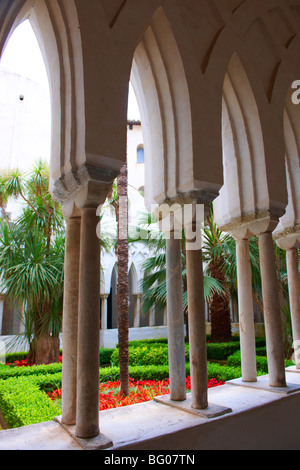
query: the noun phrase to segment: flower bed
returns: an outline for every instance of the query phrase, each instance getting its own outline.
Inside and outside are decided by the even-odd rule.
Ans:
[[[12,367],[30,367],[39,364],[31,364],[27,362],[27,359],[23,359],[21,360],[17,360],[12,363],[8,363],[5,365]],[[60,354],[59,359],[59,363],[62,363],[62,357]]]
[[[120,407],[151,401],[155,396],[159,396],[169,394],[169,379],[157,381],[151,380],[138,380],[130,379],[130,393],[127,397],[122,397],[120,391],[120,381],[111,381],[104,383],[100,383],[99,390],[99,411]],[[54,401],[61,398],[61,389],[57,389],[53,392],[47,395]],[[211,388],[223,385],[225,383],[214,379],[208,380],[208,388]],[[187,390],[191,390],[191,384],[190,377],[186,377],[186,384]]]

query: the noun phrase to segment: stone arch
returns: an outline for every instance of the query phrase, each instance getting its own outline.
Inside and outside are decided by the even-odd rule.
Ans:
[[[129,269],[129,276],[131,276],[132,294],[135,295],[139,293],[138,284],[138,275],[137,270],[135,266],[134,262],[132,262]]]
[[[13,8],[8,0],[4,6],[4,24],[0,25],[0,52],[16,27],[25,19],[29,19],[39,44],[44,60],[48,76],[51,98],[52,120],[52,135],[50,173],[50,189],[60,198],[66,198],[78,183],[72,176],[75,169],[84,163],[85,126],[81,125],[84,108],[84,89],[82,48],[78,17],[75,2],[71,0],[67,2],[37,0],[32,7],[32,2],[17,0]],[[62,185],[61,178],[67,176],[68,176]],[[60,180],[60,184],[55,183]]]
[[[118,274],[117,263],[115,263],[111,272],[110,281],[110,293],[108,299],[108,304],[107,325],[108,329],[113,329],[117,328],[118,323],[117,304],[117,284]]]
[[[163,10],[159,8],[153,16],[149,26],[144,33],[143,37],[135,53],[132,72],[132,81],[140,108],[142,118],[146,155],[145,172],[152,175],[150,181],[154,181],[159,172],[164,176],[157,181],[157,188],[152,197],[148,194],[151,190],[148,183],[146,190],[146,200],[154,200],[158,203],[166,199],[176,196],[180,184],[179,177],[179,158],[180,146],[183,145],[181,133],[184,133],[186,137],[185,142],[187,163],[188,167],[192,159],[191,124],[191,116],[188,92],[184,71],[178,50],[168,21]],[[179,112],[178,105],[179,98],[186,108],[183,112]],[[147,157],[151,153],[151,164]],[[186,115],[186,120],[181,119]]]
[[[276,239],[281,238],[292,237],[296,234],[298,234],[298,239],[300,239],[300,182],[300,136],[299,132],[300,126],[300,111],[299,106],[292,103],[292,94],[294,90],[290,87],[287,94],[283,118],[284,120],[284,130],[286,150],[286,172],[288,195],[288,203],[285,214],[280,220],[279,224],[274,234]]]
[[[147,177],[145,185],[145,200],[149,211],[151,203],[161,203],[187,193],[209,189],[215,196],[220,186],[221,178],[216,170],[212,178],[211,166],[218,167],[208,158],[202,169],[202,173],[199,179],[196,170],[202,152],[199,146],[207,145],[204,139],[198,138],[200,124],[198,119],[193,117],[197,111],[191,109],[191,93],[197,93],[190,87],[190,78],[191,70],[187,70],[184,63],[185,50],[190,50],[180,37],[178,42],[174,35],[172,24],[168,19],[164,9],[159,7],[152,16],[148,26],[145,30],[135,52],[133,61],[131,79],[139,105],[142,119],[145,148],[145,173]],[[201,91],[205,96],[205,92],[200,85],[197,92]],[[194,107],[198,108],[200,97],[195,103]],[[208,122],[202,117],[201,126]],[[196,70],[195,75],[199,72],[196,64]],[[197,138],[201,140],[201,144],[197,142]],[[213,138],[210,142],[216,142]],[[201,75],[197,77],[201,80]],[[211,129],[206,132],[211,133]]]
[[[238,224],[245,223],[264,218],[272,213],[276,219],[284,213],[285,206],[281,206],[282,201],[271,200],[270,185],[266,153],[267,149],[266,136],[264,135],[260,111],[252,88],[244,67],[237,53],[232,56],[224,81],[223,96],[222,128],[224,181],[224,185],[220,192],[220,196],[214,202],[216,219],[219,225],[228,230]],[[224,211],[224,204],[228,207]]]

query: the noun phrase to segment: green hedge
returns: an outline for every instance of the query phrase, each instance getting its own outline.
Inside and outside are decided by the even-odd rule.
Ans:
[[[5,380],[11,378],[21,377],[28,376],[36,376],[48,374],[53,374],[62,371],[62,363],[54,363],[47,365],[36,365],[28,367],[13,367],[5,365],[0,365],[0,379]]]
[[[31,376],[29,377],[10,378],[5,381],[0,380],[0,407],[2,412],[9,427],[14,428],[49,421],[54,419],[54,417],[61,414],[60,408],[40,389],[38,382],[35,377]]]
[[[25,373],[15,377],[6,377],[6,380],[0,380],[0,407],[7,423],[12,428],[48,421],[61,414],[61,409],[50,400],[46,393],[51,392],[57,388],[60,388],[62,383],[62,372],[41,374],[33,373],[29,376],[28,371],[38,366],[24,368],[17,368]],[[136,380],[163,380],[169,378],[169,367],[164,365],[158,366],[133,366],[129,367],[129,373],[130,377]],[[208,379],[214,378],[224,382],[241,376],[241,371],[240,367],[230,367],[213,364],[208,363]],[[119,367],[107,367],[100,369],[99,378],[101,382],[113,381],[119,379]],[[190,375],[190,367],[188,363],[186,365],[186,376]],[[3,365],[1,369],[6,368]]]
[[[27,359],[28,352],[16,352],[14,353],[7,353],[5,357],[7,365],[8,364],[12,364],[16,361],[20,361],[26,359]],[[110,363],[110,358],[115,349],[101,348],[100,347],[99,356],[99,360],[101,365],[105,365]],[[62,350],[60,350],[60,355],[62,355]]]
[[[265,348],[258,348],[257,351],[256,361],[257,365],[257,369],[258,373],[268,374],[268,362],[267,357],[264,357]],[[230,356],[227,361],[227,365],[231,367],[240,367],[241,365],[241,355],[240,351],[237,351],[237,352]],[[289,360],[285,360],[285,366],[288,367],[294,365],[293,361]]]

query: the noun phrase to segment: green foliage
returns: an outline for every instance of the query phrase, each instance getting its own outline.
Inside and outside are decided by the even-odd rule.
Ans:
[[[44,422],[52,420],[56,416],[60,414],[60,409],[48,397],[44,392],[40,390],[38,383],[34,377],[21,377],[17,379],[13,378],[4,381],[0,379],[0,406],[8,425],[13,428]]]
[[[52,363],[54,364],[43,365],[45,364],[40,365],[36,365],[28,367],[15,367],[4,365],[0,365],[0,380],[6,380],[10,378],[15,378],[29,376],[37,376],[53,374],[57,373],[62,371],[62,363]]]
[[[99,361],[100,365],[105,365],[110,364],[112,355],[115,350],[115,348],[113,349],[104,348],[100,348]]]
[[[42,334],[51,335],[57,337],[61,328],[63,288],[64,258],[64,220],[60,205],[52,200],[49,190],[49,167],[44,161],[38,161],[29,173],[23,173],[19,170],[15,170],[9,174],[0,175],[0,191],[4,189],[2,184],[5,180],[5,193],[3,197],[7,200],[11,197],[16,198],[23,203],[23,209],[19,217],[12,222],[7,217],[0,222],[0,262],[1,290],[15,303],[23,306],[24,316],[25,334],[29,343],[32,344],[33,339]]]
[[[145,345],[140,347],[129,347],[128,358],[129,356],[129,365],[133,366],[146,365],[168,365],[168,349],[167,345],[156,345],[154,344],[150,346]],[[119,351],[117,348],[113,353],[111,357],[111,362],[112,366],[119,366]]]
[[[267,357],[264,356],[266,352],[265,348],[258,348],[256,351],[257,354],[256,359],[257,369],[258,375],[264,374],[268,374],[268,361]],[[240,367],[241,365],[241,355],[240,351],[236,351],[233,355],[229,356],[227,361],[227,365],[231,367]],[[288,367],[294,365],[293,361],[289,360],[285,360],[285,366]]]

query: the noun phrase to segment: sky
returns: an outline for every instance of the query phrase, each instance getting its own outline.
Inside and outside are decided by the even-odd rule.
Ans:
[[[4,52],[0,63],[1,67],[30,79],[38,83],[45,88],[48,88],[48,83],[47,76],[41,52],[34,33],[28,20],[26,20],[17,28],[11,37]],[[128,119],[133,120],[140,120],[140,115],[134,92],[130,83],[129,96]]]

